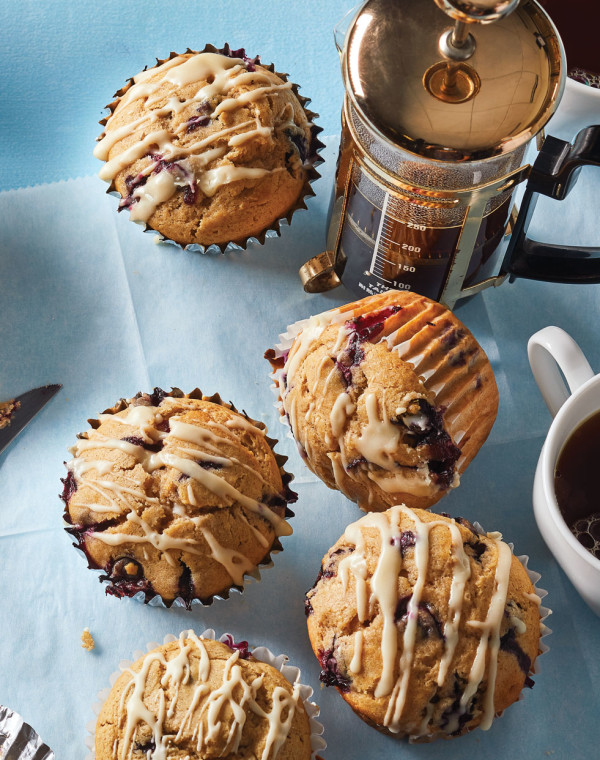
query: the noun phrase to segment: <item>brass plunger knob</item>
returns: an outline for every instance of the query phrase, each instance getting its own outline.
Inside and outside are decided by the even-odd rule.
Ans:
[[[455,20],[454,26],[443,33],[439,41],[439,51],[446,61],[442,61],[430,67],[424,76],[423,82],[426,89],[439,100],[451,103],[463,103],[475,96],[479,90],[481,83],[476,71],[464,62],[473,56],[476,48],[475,38],[469,32],[469,25],[475,23],[487,24],[497,20],[511,13],[521,0],[435,0],[436,4],[448,15]]]

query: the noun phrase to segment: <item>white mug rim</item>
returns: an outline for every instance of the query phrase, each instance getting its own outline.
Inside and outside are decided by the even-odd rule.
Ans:
[[[569,426],[569,431],[561,445],[557,446],[554,456],[550,458],[550,448],[555,444],[556,431],[562,422],[566,420],[574,403],[591,388],[600,384],[600,373],[590,378],[571,395],[560,408],[553,420],[545,440],[542,452],[542,483],[545,500],[552,518],[565,539],[572,549],[595,569],[600,571],[600,560],[596,557],[581,544],[570,530],[561,512],[556,498],[554,486],[554,468],[562,447],[576,428],[592,415],[588,416]],[[596,413],[600,411],[600,402]]]
[[[600,99],[600,88],[594,87],[591,86],[578,81],[567,75],[567,81],[569,85],[574,87],[576,92],[581,95],[591,95],[592,97]]]

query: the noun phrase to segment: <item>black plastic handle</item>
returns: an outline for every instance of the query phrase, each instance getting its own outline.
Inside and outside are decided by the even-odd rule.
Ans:
[[[510,274],[511,282],[517,277],[553,282],[576,283],[600,283],[600,247],[578,247],[546,244],[529,239],[526,235],[539,195],[543,194],[557,200],[565,199],[576,182],[580,169],[584,165],[600,165],[600,125],[585,128],[579,132],[573,144],[550,136],[547,137],[534,164],[526,187],[521,206],[502,267],[501,274]]]

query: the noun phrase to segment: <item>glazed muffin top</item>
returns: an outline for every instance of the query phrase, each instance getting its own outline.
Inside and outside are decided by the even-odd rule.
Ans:
[[[264,425],[236,412],[217,397],[205,398],[199,391],[186,396],[176,388],[168,395],[156,388],[153,394],[139,394],[99,416],[73,448],[63,495],[69,529],[88,558],[91,567],[104,569],[109,591],[119,596],[144,592],[147,600],[158,593],[167,603],[178,597],[189,603],[194,597],[205,601],[235,585],[241,588],[245,574],[253,573],[273,548],[279,548],[278,537],[292,533],[285,519],[286,503],[296,496],[286,487],[289,479],[280,466],[284,459],[273,454],[273,440],[266,438]]]
[[[105,131],[93,154],[106,162],[99,175],[122,195],[120,209],[128,208],[132,220],[147,224],[178,244],[222,244],[256,235],[288,212],[300,195],[306,179],[305,162],[309,162],[313,148],[313,128],[291,84],[256,61],[246,57],[243,50],[233,51],[189,53],[174,57],[135,76],[110,107],[112,112],[105,124]]]
[[[169,757],[193,760],[255,758],[259,760],[308,760],[311,756],[310,724],[301,696],[301,687],[298,682],[291,684],[275,667],[254,658],[243,644],[228,646],[221,642],[200,638],[188,630],[179,639],[149,652],[122,673],[115,683],[98,717],[95,744],[96,760],[149,760]]]
[[[495,419],[499,399],[493,373],[485,353],[465,326],[445,306],[413,293],[390,291],[321,314],[292,327],[293,344],[283,355],[266,352],[273,365],[282,406],[297,441],[311,469],[331,487],[340,490],[367,511],[378,511],[398,503],[427,509],[459,482],[459,473],[463,472],[486,438]]]
[[[477,726],[488,729],[494,716],[516,700],[524,685],[531,685],[530,675],[538,651],[541,628],[538,597],[526,570],[499,534],[479,532],[468,522],[396,505],[383,513],[367,515],[350,526],[323,559],[322,568],[314,588],[307,593],[306,606],[308,628],[312,646],[322,666],[321,681],[336,686],[351,706],[367,721],[394,734],[416,738],[459,735]]]

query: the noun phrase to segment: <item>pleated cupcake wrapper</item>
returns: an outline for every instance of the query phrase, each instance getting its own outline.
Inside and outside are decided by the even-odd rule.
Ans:
[[[146,652],[138,650],[133,652],[133,661],[124,660],[119,663],[120,670],[112,673],[109,680],[111,687],[102,689],[98,694],[98,702],[91,706],[96,718],[88,723],[86,727],[89,734],[86,738],[85,743],[89,752],[84,760],[95,760],[95,735],[97,718],[104,703],[108,697],[112,687],[123,672],[140,658],[161,645],[155,642],[149,642],[146,646]],[[300,694],[304,707],[309,718],[311,733],[311,760],[322,760],[316,753],[324,750],[327,745],[323,737],[324,727],[317,719],[320,712],[318,705],[310,700],[313,690],[309,685],[300,684]],[[301,671],[298,667],[288,664],[289,660],[285,654],[274,655],[268,647],[260,646],[249,650],[254,658],[273,667],[278,671],[293,685],[301,680]],[[217,640],[229,646],[236,641],[231,634],[225,633],[218,640],[214,629],[208,629],[199,635],[200,639]],[[179,637],[169,633],[163,640],[163,644],[177,641]],[[38,758],[32,756],[32,760],[46,760],[45,756]],[[54,760],[54,755],[50,755],[47,760]],[[276,760],[286,760],[283,756]]]
[[[280,394],[279,382],[283,373],[283,368],[273,369],[269,376],[273,382],[270,387],[276,399],[274,406],[279,412],[279,421],[285,426],[287,433],[287,437],[295,442],[303,460],[306,461],[305,456],[302,451],[300,445],[296,440],[293,434],[289,420],[283,405],[283,401]],[[285,355],[291,348],[296,338],[310,322],[310,318],[300,320],[287,326],[285,333],[279,334],[279,343],[276,343],[272,351],[274,360],[278,359]],[[347,319],[351,318],[350,312]]]
[[[541,656],[547,653],[550,649],[544,639],[553,632],[544,622],[552,613],[550,609],[540,604],[539,608],[540,618],[540,637],[538,654],[535,660],[533,668],[527,675],[537,675],[540,671],[539,663]],[[535,593],[541,601],[547,596],[548,592],[536,585],[541,578],[541,574],[528,568],[529,555],[515,555],[524,567],[531,582],[534,588]],[[409,737],[409,743],[414,744],[425,743],[445,737],[440,735],[427,736]],[[484,535],[488,535],[479,522],[475,521],[473,525],[478,532]],[[521,701],[525,698],[528,688],[524,687],[520,693],[517,701]],[[495,714],[495,719],[502,717],[505,711],[502,711]],[[514,543],[507,542],[513,554],[514,554]]]
[[[261,569],[267,569],[274,566],[272,556],[283,551],[283,546],[277,537],[271,548],[255,569],[245,574],[243,585],[233,584],[227,589],[204,599],[194,598],[189,601],[177,596],[174,600],[164,600],[160,594],[141,590],[131,595],[124,594],[123,598],[131,599],[150,606],[166,608],[179,607],[191,610],[192,607],[206,607],[211,605],[215,599],[227,600],[232,592],[242,593],[249,582],[261,582]],[[261,421],[254,420],[244,411],[240,411],[230,402],[223,401],[218,393],[206,397],[198,387],[186,395],[176,386],[166,395],[176,398],[187,398],[207,401],[227,408],[239,414],[259,429],[266,430],[266,425]],[[297,495],[289,486],[294,476],[284,470],[288,457],[273,451],[279,440],[265,435],[265,439],[273,452],[282,480],[287,505],[296,501]],[[129,403],[128,399],[122,399],[101,414],[115,414],[126,409]],[[88,556],[78,544],[72,544],[82,552],[88,561],[88,567],[99,575],[106,574],[107,570],[90,565]],[[63,526],[67,532],[74,527],[68,520],[68,505],[64,505]],[[93,418],[87,421],[93,429],[98,429],[100,422]],[[295,515],[286,505],[284,518],[289,519]],[[86,434],[78,434],[77,438],[85,438]]]
[[[33,728],[23,720],[21,716],[6,706],[0,705],[0,759],[5,760],[55,760],[55,754],[42,740]]]
[[[460,414],[453,417],[453,401],[445,396],[445,383],[433,383],[426,371],[422,379],[427,390],[433,394],[436,405],[446,408],[444,413],[449,419],[447,428],[454,441],[460,446],[465,431],[460,430],[460,425],[457,421],[461,419]],[[279,335],[279,341],[267,355],[268,360],[273,362],[285,355],[291,348],[299,334],[309,325],[311,319],[302,319],[288,326],[285,331]],[[416,374],[420,376],[419,366],[425,355],[422,348],[418,348],[422,326],[404,342],[400,358],[412,365]],[[271,388],[277,399],[275,406],[279,409],[281,422],[290,430],[290,426],[283,405],[279,390],[279,382],[283,369],[274,369],[270,376],[273,381]],[[358,309],[348,309],[349,306],[360,304],[361,300],[342,305],[329,311],[338,311],[341,316],[331,324],[342,323],[353,318]],[[465,471],[464,462],[466,456],[470,463],[479,449],[474,451],[469,437],[463,449],[463,455],[457,463],[457,473],[461,474]],[[468,330],[453,313],[449,311],[452,320],[452,328]],[[443,334],[443,329],[428,327],[433,332],[432,339],[439,339]],[[373,308],[373,312],[385,307],[380,305]],[[481,354],[485,357],[482,347],[479,346]],[[490,361],[486,357],[485,365]],[[455,350],[459,351],[459,344]],[[439,308],[440,304],[434,304]]]
[[[311,185],[321,176],[315,167],[325,160],[319,155],[325,146],[317,136],[322,132],[322,128],[315,125],[314,120],[320,116],[307,107],[311,100],[299,94],[299,85],[292,83],[292,91],[301,105],[311,126],[312,137],[309,156],[304,166],[306,176],[303,188],[297,200],[288,212],[256,235],[249,236],[245,239],[219,244],[203,245],[195,243],[184,246],[166,237],[145,223],[144,232],[151,233],[156,236],[156,242],[172,245],[189,252],[208,254],[221,254],[244,250],[252,243],[264,245],[265,239],[279,237],[281,233],[281,225],[284,221],[289,225],[295,212],[301,209],[307,209],[306,198],[316,195]],[[126,85],[116,92],[113,101],[104,107],[110,109],[110,114],[99,122],[103,127],[114,112],[122,97],[135,82],[133,77],[127,81]],[[222,49],[208,44],[200,51],[194,51],[187,47],[185,54],[210,52],[228,55],[230,47],[227,43]],[[284,82],[288,82],[288,74],[275,71],[274,64],[260,64],[259,65],[280,77]],[[155,68],[180,55],[172,51],[166,59],[157,59],[157,63],[151,68]],[[121,199],[121,195],[112,180],[106,192]],[[106,132],[102,132],[97,141],[104,137]]]

